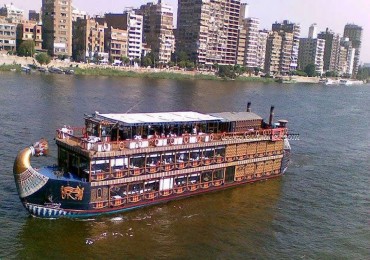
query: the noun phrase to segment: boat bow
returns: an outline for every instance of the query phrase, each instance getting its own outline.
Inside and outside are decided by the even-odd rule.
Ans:
[[[45,139],[41,139],[40,141],[35,143],[31,146],[20,151],[17,156],[15,160],[13,168],[13,172],[15,179],[18,191],[20,198],[24,198],[31,195],[43,187],[47,182],[49,178],[45,176],[38,172],[31,166],[30,161],[31,156],[38,156],[47,155],[48,151],[48,144]]]

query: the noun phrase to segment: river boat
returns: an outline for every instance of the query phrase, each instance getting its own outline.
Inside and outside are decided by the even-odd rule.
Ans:
[[[287,168],[290,155],[290,147],[287,137],[287,120],[281,120],[273,124],[274,110],[271,106],[269,122],[265,122],[261,117],[250,111],[250,102],[246,112],[227,112],[207,114],[196,112],[138,113],[102,114],[97,112],[84,116],[84,125],[80,127],[64,126],[57,130],[55,139],[58,150],[57,164],[39,168],[31,167],[31,156],[48,155],[48,142],[43,139],[20,151],[15,159],[13,171],[20,200],[31,215],[46,218],[56,218],[63,217],[70,218],[89,217],[104,214],[121,212],[141,207],[220,190],[258,181],[274,178],[282,175]]]
[[[339,82],[340,85],[344,85],[348,86],[355,85],[360,85],[364,84],[364,82],[360,80],[353,80],[345,79],[341,79]]]

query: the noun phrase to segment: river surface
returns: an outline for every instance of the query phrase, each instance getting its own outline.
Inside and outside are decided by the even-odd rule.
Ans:
[[[0,259],[74,259],[78,258],[91,259],[159,258],[170,259],[326,259],[370,259],[370,162],[369,158],[370,136],[370,85],[347,87],[298,84],[275,84],[205,81],[182,81],[82,76],[0,73],[0,80],[0,231]],[[292,132],[300,134],[300,141],[292,141],[292,162],[285,175],[275,179],[132,211],[126,213],[81,220],[47,220],[30,217],[21,204],[17,194],[12,171],[14,159],[18,151],[43,137],[48,138],[51,148],[51,157],[33,159],[33,165],[55,164],[56,158],[56,146],[53,140],[56,129],[65,125],[82,126],[84,113],[139,112],[174,111],[191,110],[201,112],[244,111],[248,101],[252,101],[252,110],[267,119],[270,105],[275,105],[276,120],[287,119]]]

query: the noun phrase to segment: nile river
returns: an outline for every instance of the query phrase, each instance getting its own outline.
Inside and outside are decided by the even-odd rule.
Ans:
[[[370,259],[370,107],[370,85],[356,86],[329,86],[297,84],[274,84],[210,81],[182,81],[52,75],[0,73],[0,167],[1,171],[0,188],[0,259],[123,259],[127,258],[206,259]],[[83,125],[83,113],[141,112],[194,110],[200,112],[245,111],[248,100],[252,102],[252,110],[267,119],[270,105],[275,105],[276,119],[288,119],[291,132],[300,134],[300,141],[292,141],[292,162],[286,174],[276,179],[124,213],[83,220],[44,220],[30,217],[19,201],[12,173],[13,161],[18,151],[45,136],[51,144],[51,157],[33,159],[33,166],[56,163],[56,147],[53,140],[56,129],[65,125],[78,126]]]

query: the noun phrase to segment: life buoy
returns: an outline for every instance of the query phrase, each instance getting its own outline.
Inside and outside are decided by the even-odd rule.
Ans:
[[[210,136],[210,141],[213,141],[214,140],[214,136],[213,132]]]
[[[159,143],[159,139],[155,139],[155,144],[157,147]]]
[[[119,144],[119,149],[122,150],[124,149],[124,142],[121,141]]]
[[[224,140],[226,135],[225,133],[222,133],[221,138],[221,140]]]
[[[174,138],[170,138],[170,143],[172,146],[175,142]]]
[[[201,140],[201,136],[197,136],[197,142],[199,143]]]
[[[246,140],[247,139],[249,138],[248,133],[249,132],[244,132],[243,136]]]
[[[189,136],[184,136],[183,139],[185,144],[189,143]]]

